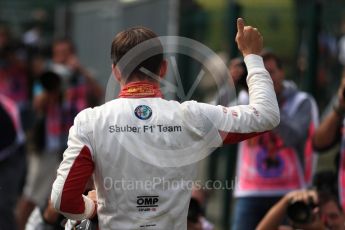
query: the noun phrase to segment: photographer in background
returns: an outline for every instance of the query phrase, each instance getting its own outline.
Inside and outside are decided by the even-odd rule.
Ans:
[[[316,205],[319,203],[318,196],[316,192],[312,190],[296,190],[288,193],[273,206],[267,213],[256,228],[258,230],[273,230],[292,229],[297,228],[308,230],[308,229],[319,230],[324,230],[325,228],[322,223],[320,216],[318,212],[319,211]],[[294,223],[290,216],[288,217],[290,224],[289,226],[283,225],[282,224],[284,221],[291,208],[296,209],[291,205],[302,202],[306,204],[306,207],[310,207],[312,214],[310,213],[304,215],[302,214],[293,216],[305,217],[303,222],[307,222],[302,224]],[[294,210],[296,213],[297,214],[296,210]]]
[[[343,230],[345,229],[344,225],[345,221],[344,215],[336,197],[329,193],[317,192],[313,190],[296,190],[298,191],[293,191],[287,194],[278,202],[272,207],[259,224],[256,229],[259,230],[288,230],[292,229],[317,230],[331,229],[332,230]],[[289,225],[282,225],[286,219],[286,216],[289,222]]]
[[[293,82],[285,80],[285,73],[281,59],[273,53],[266,52],[262,54],[265,67],[270,74],[277,97],[280,113],[280,124],[273,130],[253,138],[244,141],[239,144],[237,162],[237,168],[236,173],[237,181],[234,193],[236,200],[233,210],[232,225],[232,230],[254,229],[270,208],[288,192],[306,188],[311,182],[313,174],[313,164],[315,157],[311,144],[312,135],[315,128],[318,124],[317,106],[312,96],[304,92],[299,90]]]
[[[328,113],[322,121],[320,125],[316,130],[313,137],[313,145],[315,149],[320,152],[330,149],[334,146],[340,142],[341,144],[340,154],[335,158],[335,162],[338,173],[338,180],[339,196],[341,205],[343,210],[345,207],[345,193],[344,189],[345,183],[345,135],[343,129],[344,129],[345,115],[345,71],[344,69],[341,82],[336,95],[332,101],[329,107],[331,107]]]

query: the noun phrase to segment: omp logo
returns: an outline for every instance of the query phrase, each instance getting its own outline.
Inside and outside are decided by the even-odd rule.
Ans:
[[[147,208],[158,207],[159,197],[160,196],[137,196],[137,207],[140,208]]]

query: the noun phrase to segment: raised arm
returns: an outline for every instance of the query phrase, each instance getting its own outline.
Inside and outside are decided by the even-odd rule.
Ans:
[[[264,217],[260,222],[256,228],[256,230],[275,230],[280,229],[280,226],[287,214],[287,210],[290,203],[297,202],[303,202],[308,204],[311,198],[314,204],[318,204],[318,196],[316,192],[312,190],[297,190],[288,193],[282,198],[268,211]],[[322,224],[318,216],[315,217],[312,223],[309,223],[302,226],[298,226],[298,229],[316,229],[314,230],[324,229]],[[316,214],[317,208],[312,212]]]
[[[340,129],[345,116],[345,71],[343,76],[338,92],[336,100],[334,102],[332,111],[325,117],[319,126],[315,133],[313,137],[313,144],[316,149],[322,150],[329,147],[336,142],[337,137],[340,135]]]
[[[277,126],[280,120],[279,109],[271,77],[265,67],[262,59],[260,55],[263,45],[263,38],[257,29],[250,26],[244,26],[244,21],[240,18],[237,22],[238,34],[237,32],[236,40],[239,49],[243,54],[245,63],[248,71],[247,82],[249,90],[249,105],[241,105],[230,107],[215,106],[204,104],[199,104],[199,110],[200,116],[194,117],[203,117],[203,123],[211,123],[213,127],[217,129],[224,143],[235,143],[254,136],[266,131],[271,130]]]

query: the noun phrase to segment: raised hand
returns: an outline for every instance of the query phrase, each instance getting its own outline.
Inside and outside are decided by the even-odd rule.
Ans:
[[[238,49],[242,52],[243,56],[245,56],[249,54],[254,54],[258,55],[261,53],[263,46],[263,38],[260,33],[257,29],[250,26],[246,26],[244,25],[244,21],[242,18],[238,18],[237,21],[237,31],[236,40],[238,47]]]

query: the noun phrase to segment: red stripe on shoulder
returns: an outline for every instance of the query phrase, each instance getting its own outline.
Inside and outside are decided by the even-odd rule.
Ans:
[[[75,160],[71,168],[64,184],[61,198],[60,207],[60,211],[75,214],[79,214],[84,213],[85,208],[84,201],[82,195],[84,191],[89,178],[92,174],[94,169],[94,165],[89,148],[86,146],[84,146]]]
[[[225,132],[220,130],[218,131],[223,140],[223,143],[226,144],[234,144],[250,138],[260,135],[266,132],[261,132],[243,133],[233,133]]]

